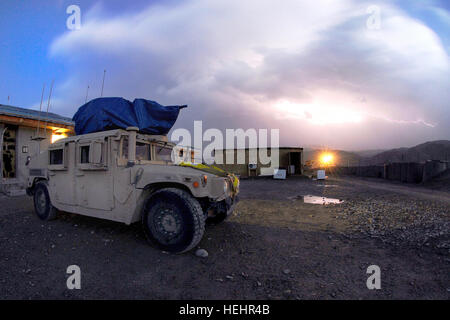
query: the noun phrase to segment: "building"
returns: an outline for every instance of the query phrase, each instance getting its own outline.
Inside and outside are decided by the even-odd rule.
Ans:
[[[269,164],[264,164],[259,154],[260,151],[270,157],[274,149],[275,148],[247,148],[245,149],[233,149],[215,150],[214,157],[215,165],[220,168],[228,172],[233,173],[241,177],[264,176],[272,176],[274,168]],[[278,169],[285,169],[288,175],[299,175],[303,174],[303,148],[297,147],[280,147],[277,148],[279,159]],[[239,151],[244,159],[238,163]],[[231,163],[227,160],[227,153],[229,158],[234,160]]]
[[[1,152],[0,163],[1,176],[0,185],[0,191],[11,195],[15,193],[22,193],[27,181],[28,173],[27,161],[36,156],[50,144],[55,141],[73,134],[74,130],[74,124],[70,119],[53,113],[49,113],[0,104],[0,148]]]

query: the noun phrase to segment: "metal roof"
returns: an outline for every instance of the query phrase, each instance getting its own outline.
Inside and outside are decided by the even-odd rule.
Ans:
[[[5,105],[0,104],[0,115],[5,115],[23,118],[37,120],[45,121],[50,122],[56,124],[60,124],[65,125],[74,126],[74,122],[70,118],[61,116],[57,114],[48,112],[48,116],[45,111],[41,112],[34,110],[17,107],[13,106]]]

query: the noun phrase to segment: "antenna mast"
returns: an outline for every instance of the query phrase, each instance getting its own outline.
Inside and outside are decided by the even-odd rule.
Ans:
[[[45,138],[47,136],[46,133],[47,125],[48,121],[48,117],[49,111],[50,103],[52,92],[54,81],[53,79],[52,81],[49,95],[47,108],[46,115],[46,120],[44,130],[45,134]]]
[[[86,93],[85,104],[87,102],[89,89],[89,85],[88,84]]]
[[[104,83],[105,79],[106,69],[104,69],[103,80],[102,84],[101,97],[103,96]]]
[[[36,133],[36,137],[39,137],[40,129],[41,112],[42,110],[43,97],[45,88],[45,84],[44,82],[41,96],[40,106],[38,122]]]

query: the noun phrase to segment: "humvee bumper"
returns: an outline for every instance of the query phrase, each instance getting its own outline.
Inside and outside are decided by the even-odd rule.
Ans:
[[[225,201],[227,216],[231,215],[236,205],[239,201],[239,197],[237,195],[233,197],[234,198],[230,197],[226,198]]]

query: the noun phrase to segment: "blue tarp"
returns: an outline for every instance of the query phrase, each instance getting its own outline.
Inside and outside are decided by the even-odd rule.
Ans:
[[[154,101],[142,99],[135,99],[132,103],[124,98],[114,97],[107,97],[94,99],[80,107],[72,119],[75,123],[75,131],[77,135],[121,128],[122,129],[129,127],[138,127],[140,132],[149,134],[162,135],[167,134],[174,124],[177,119],[180,109],[188,106],[185,105],[181,106],[163,106]]]

